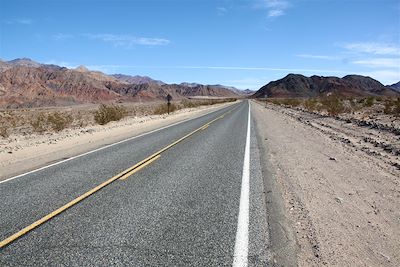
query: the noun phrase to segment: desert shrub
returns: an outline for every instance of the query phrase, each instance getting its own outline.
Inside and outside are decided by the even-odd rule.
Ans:
[[[73,117],[71,115],[58,112],[55,112],[47,115],[47,121],[52,129],[57,132],[61,131],[71,125],[73,121]]]
[[[274,103],[272,104],[279,105],[288,106],[292,107],[296,107],[300,105],[301,103],[302,102],[298,99],[292,98],[284,98],[280,99],[268,99],[267,102]]]
[[[317,99],[313,98],[314,99],[307,99],[303,104],[305,109],[307,109],[309,111],[313,111],[317,109],[317,107],[318,103],[319,103]]]
[[[7,138],[9,137],[9,133],[8,128],[9,127],[4,126],[0,127],[0,136],[2,136],[3,138]]]
[[[282,104],[287,106],[296,107],[300,105],[301,103],[302,102],[298,99],[291,98],[287,99],[283,99],[282,101]]]
[[[10,119],[10,115],[5,112],[1,112],[0,115],[0,136],[4,138],[8,138],[9,136]]]
[[[329,96],[321,99],[322,108],[326,110],[330,116],[335,116],[346,111],[346,110],[342,102],[339,97],[335,96]]]
[[[168,105],[165,103],[164,103],[155,107],[155,108],[152,113],[154,115],[161,115],[167,113],[168,113]],[[175,104],[171,103],[169,108],[169,112],[173,112],[173,111],[177,110],[177,106]]]
[[[118,121],[122,119],[122,118],[126,116],[126,111],[124,107],[115,105],[109,105],[101,104],[99,108],[94,114],[94,118],[95,122],[101,125],[104,125],[112,121]]]
[[[46,116],[45,117],[44,113],[39,113],[36,118],[33,118],[30,122],[30,124],[34,132],[38,133],[42,133],[46,131],[47,127],[47,123]]]
[[[181,101],[181,104],[183,108],[193,108],[199,106],[199,104],[194,102],[195,101],[191,101],[189,100],[185,99]]]
[[[396,98],[398,99],[386,99],[385,103],[384,104],[384,108],[383,112],[386,114],[392,114],[396,116],[400,116],[400,98]]]
[[[374,103],[375,100],[374,97],[370,96],[371,97],[367,97],[364,101],[364,106],[367,107],[371,107]]]

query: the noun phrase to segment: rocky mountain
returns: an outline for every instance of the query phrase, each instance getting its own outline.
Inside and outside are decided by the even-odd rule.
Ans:
[[[400,92],[400,81],[396,83],[388,86],[386,87],[389,87],[395,90]]]
[[[396,96],[400,94],[394,90],[386,87],[379,82],[369,77],[357,75],[349,75],[342,78],[334,77],[313,76],[309,77],[297,74],[290,74],[279,80],[271,82],[259,89],[252,97],[272,97],[287,98],[316,97],[334,94],[345,96]]]
[[[247,95],[251,95],[255,93],[256,91],[248,89],[246,89],[242,91]]]
[[[12,66],[17,66],[34,67],[39,67],[43,64],[41,64],[32,60],[28,58],[19,58],[6,62]]]
[[[224,88],[218,88],[206,85],[198,85],[191,87],[183,85],[171,84],[165,84],[147,77],[120,75],[111,76],[97,71],[90,71],[85,66],[80,66],[75,69],[69,69],[54,65],[46,65],[37,63],[29,59],[24,58],[10,61],[0,61],[0,106],[5,107],[30,107],[56,105],[67,105],[90,102],[97,103],[108,101],[135,101],[140,100],[148,101],[164,99],[169,94],[176,100],[196,96],[239,97],[236,93]]]
[[[160,85],[160,86],[165,84],[164,82],[157,80],[155,80],[147,76],[143,76],[135,75],[135,76],[120,74],[113,74],[111,76],[123,82],[125,82],[131,84],[155,84]]]
[[[48,66],[33,67],[19,66],[8,69],[0,73],[0,105],[12,107],[25,107],[55,105],[67,105],[76,103],[105,101],[118,99],[120,96],[109,88],[112,83],[117,83],[104,75],[104,79],[97,74],[87,73],[60,67]]]

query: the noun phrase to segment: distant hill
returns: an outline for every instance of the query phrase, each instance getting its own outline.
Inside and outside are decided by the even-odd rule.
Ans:
[[[335,94],[345,96],[396,96],[400,94],[394,90],[386,87],[379,82],[369,77],[357,75],[349,75],[342,78],[334,77],[313,76],[308,77],[298,74],[290,74],[279,80],[271,82],[259,89],[252,97],[269,97],[288,98],[317,97],[331,94]]]
[[[186,86],[187,85],[167,84],[147,77],[123,75],[107,75],[98,71],[91,71],[83,66],[73,69],[52,65],[41,64],[28,59],[24,58],[10,61],[0,61],[0,107],[28,107],[47,106],[68,105],[82,103],[98,103],[110,101],[144,101],[163,100],[169,94],[173,97],[173,101],[195,96],[230,97],[236,98],[240,96],[229,89],[206,85]]]
[[[242,90],[241,90],[231,86],[227,86],[221,85],[217,84],[219,85],[212,85],[213,87],[227,89],[239,95],[251,95],[255,93],[255,91],[249,90],[250,89]]]
[[[400,91],[400,81],[396,83],[389,86],[386,86],[393,89],[397,91]]]
[[[110,76],[112,76],[120,81],[132,84],[155,84],[160,85],[160,86],[165,84],[164,82],[157,80],[155,80],[147,76],[141,76],[137,75],[133,76],[121,74],[114,74]]]
[[[39,67],[43,64],[41,64],[32,60],[28,58],[19,58],[6,62],[12,66],[17,66],[34,67]]]

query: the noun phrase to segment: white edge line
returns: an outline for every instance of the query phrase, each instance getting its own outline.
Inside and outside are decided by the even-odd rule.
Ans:
[[[234,258],[232,266],[235,267],[242,267],[248,265],[248,249],[249,235],[248,231],[249,225],[249,190],[250,168],[250,107],[250,102],[248,102],[249,106],[248,115],[248,120],[246,141],[243,168],[241,189],[240,202],[238,220],[237,228],[234,251]]]
[[[14,176],[2,181],[0,181],[0,184],[5,183],[18,178],[49,168],[81,157],[113,146],[147,135],[167,128],[172,127],[185,122],[203,117],[212,113],[220,110],[224,108],[221,108],[221,109],[207,113],[198,117],[193,118],[189,118],[169,125],[149,131],[139,135],[110,144],[78,155],[53,163],[52,164],[41,167],[28,172]]]

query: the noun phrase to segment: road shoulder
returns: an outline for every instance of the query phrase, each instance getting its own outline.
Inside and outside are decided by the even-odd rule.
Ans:
[[[265,143],[265,131],[263,130],[266,126],[263,121],[258,117],[261,115],[252,108],[253,119],[258,153],[263,179],[263,188],[265,199],[268,230],[270,264],[273,266],[297,266],[297,260],[296,256],[297,252],[297,245],[293,231],[286,214],[283,200],[281,190],[277,184],[275,167],[271,163],[270,156],[268,152],[268,148]],[[250,102],[252,106],[258,104]]]

